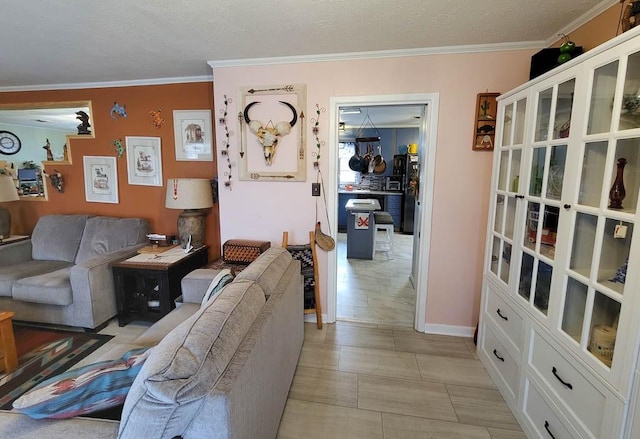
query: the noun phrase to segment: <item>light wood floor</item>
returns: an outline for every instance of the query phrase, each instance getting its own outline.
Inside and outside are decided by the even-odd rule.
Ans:
[[[411,269],[413,236],[395,233],[393,252],[376,251],[373,260],[351,259],[346,258],[347,237],[346,233],[338,233],[337,246],[338,253],[336,317],[338,320],[382,324],[414,328],[415,305],[416,297],[415,291],[409,279]]]
[[[337,324],[326,325],[319,331],[313,323],[305,323],[305,341],[278,434],[278,439],[361,439],[377,438],[392,439],[459,439],[524,439],[524,434],[476,355],[472,339],[419,333],[413,330],[415,309],[415,291],[409,280],[411,266],[413,235],[394,234],[394,252],[376,252],[373,260],[346,259],[346,234],[339,232],[337,242],[338,259],[337,298]]]
[[[305,323],[305,340],[278,433],[278,439],[374,439],[432,439],[525,439],[524,434],[490,378],[476,356],[472,339],[418,333],[411,329],[339,321],[318,331],[314,323]]]

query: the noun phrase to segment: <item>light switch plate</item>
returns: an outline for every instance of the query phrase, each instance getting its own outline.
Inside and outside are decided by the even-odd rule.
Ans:
[[[320,191],[321,191],[320,187],[320,183],[312,183],[312,196],[319,196],[321,195]]]

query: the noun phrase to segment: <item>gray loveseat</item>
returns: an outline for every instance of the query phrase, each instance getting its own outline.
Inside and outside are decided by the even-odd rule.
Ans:
[[[139,347],[154,346],[127,396],[120,422],[79,417],[63,420],[34,420],[14,412],[0,412],[0,436],[20,439],[43,437],[48,439],[101,438],[168,438],[275,439],[304,338],[302,278],[299,261],[293,260],[287,251],[281,248],[270,248],[239,274],[233,282],[224,287],[214,301],[201,305],[202,298],[217,270],[197,269],[182,280],[183,304],[157,322],[129,345],[119,345],[104,355],[102,359],[118,358],[125,351]]]
[[[144,245],[149,228],[147,220],[136,218],[121,218],[81,215],[46,215],[39,219],[29,240],[0,246],[0,309],[14,311],[16,320],[81,327],[95,329],[117,314],[112,274],[110,266],[111,262],[134,255],[138,249]]]

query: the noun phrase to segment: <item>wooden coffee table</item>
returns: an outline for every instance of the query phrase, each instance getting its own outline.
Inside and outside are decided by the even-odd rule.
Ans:
[[[18,364],[14,337],[12,325],[12,317],[14,316],[14,312],[8,311],[0,311],[0,368],[6,373],[12,372],[16,369]]]

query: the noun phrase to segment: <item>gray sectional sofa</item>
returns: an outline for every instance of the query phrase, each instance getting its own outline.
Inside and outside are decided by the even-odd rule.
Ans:
[[[125,351],[139,347],[154,346],[127,396],[120,422],[97,419],[77,418],[62,420],[35,420],[14,412],[0,412],[0,437],[23,438],[44,437],[48,439],[99,438],[171,438],[264,439],[275,438],[301,350],[304,335],[303,316],[303,288],[299,261],[295,261],[284,248],[270,248],[239,274],[231,283],[224,287],[214,301],[201,305],[202,298],[218,270],[198,269],[182,280],[183,303],[151,327],[129,345],[121,345],[105,354],[102,359],[116,359]]]
[[[117,313],[113,280],[110,263],[134,255],[147,241],[149,226],[146,220],[138,218],[122,218],[81,215],[46,215],[39,219],[29,240],[0,246],[0,309],[14,311],[16,320],[80,327],[94,329],[105,323]]]

